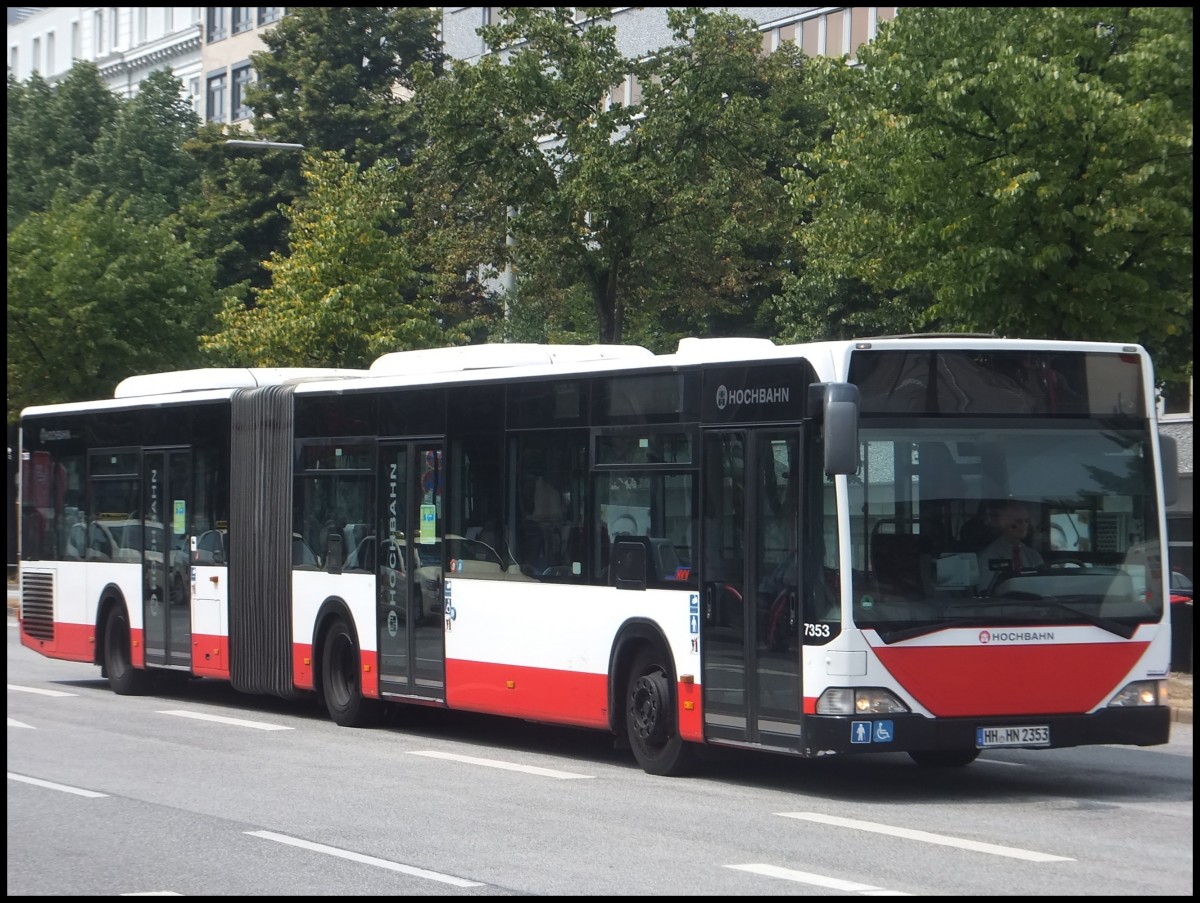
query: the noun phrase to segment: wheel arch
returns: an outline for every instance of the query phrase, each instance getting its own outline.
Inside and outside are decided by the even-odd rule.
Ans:
[[[104,652],[107,632],[109,613],[116,605],[125,608],[127,617],[130,617],[128,604],[121,588],[116,583],[109,583],[101,591],[98,598],[95,621],[95,639],[93,645],[93,664],[102,667],[102,676],[107,676],[103,670],[106,665]]]
[[[669,670],[669,677],[676,706],[678,701],[674,688],[678,684],[673,652],[664,632],[655,621],[645,618],[634,618],[625,622],[618,631],[611,650],[608,672],[608,719],[611,730],[620,735],[625,732],[624,708],[623,701],[629,670],[638,651],[645,646],[657,646],[664,654],[664,663]]]
[[[330,596],[321,604],[314,622],[311,648],[313,663],[313,684],[320,703],[324,706],[324,695],[322,687],[322,680],[325,637],[332,625],[339,620],[344,621],[351,632],[360,656],[362,655],[362,645],[357,624],[348,603],[341,596]]]

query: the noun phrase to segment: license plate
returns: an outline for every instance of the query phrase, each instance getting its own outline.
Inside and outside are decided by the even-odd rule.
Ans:
[[[1046,747],[1050,745],[1050,731],[1046,724],[1036,726],[1013,726],[981,727],[977,728],[977,748],[1010,747]]]

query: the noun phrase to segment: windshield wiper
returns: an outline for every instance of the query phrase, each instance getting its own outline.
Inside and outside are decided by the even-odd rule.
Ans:
[[[980,623],[978,618],[960,618],[936,622],[890,631],[874,628],[884,644],[889,645],[901,641],[931,634],[942,630],[971,625]],[[863,625],[867,628],[871,625]]]
[[[1046,598],[1037,599],[1038,607],[1052,606],[1060,611],[1065,612],[1090,624],[1125,639],[1131,638],[1135,631],[1135,627],[1126,623],[1102,617],[1074,607],[1056,599]]]

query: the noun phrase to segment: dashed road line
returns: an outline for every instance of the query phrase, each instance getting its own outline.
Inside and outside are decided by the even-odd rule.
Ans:
[[[513,771],[564,780],[585,779],[593,779],[595,775],[589,775],[501,761],[435,751],[410,751],[409,754]]]
[[[481,887],[486,885],[458,877],[361,854],[268,831],[249,831],[248,835],[364,864],[382,868],[462,888]]]
[[[106,798],[107,794],[43,780],[8,772],[7,776],[9,780],[25,783],[32,785],[90,798]]]
[[[184,710],[161,710],[157,713],[168,715],[250,728],[267,731],[285,731],[294,730],[294,728],[287,726],[228,717]]]
[[[958,838],[905,828],[817,813],[775,813],[784,817],[908,839],[994,855],[1036,862],[1075,861],[1073,858]]]
[[[874,896],[907,896],[911,894],[896,891],[892,891],[875,886],[766,864],[742,864],[725,866],[729,868],[842,892]]]

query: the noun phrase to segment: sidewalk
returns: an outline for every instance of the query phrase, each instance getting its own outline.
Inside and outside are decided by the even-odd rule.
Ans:
[[[1193,690],[1192,681],[1193,677],[1192,673],[1172,672],[1169,678],[1169,703],[1172,709],[1171,720],[1178,723],[1192,724],[1193,708]],[[19,611],[19,592],[11,581],[8,585],[8,609],[10,614],[15,617]]]

